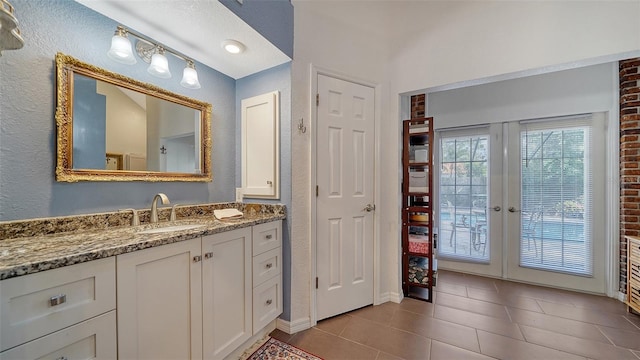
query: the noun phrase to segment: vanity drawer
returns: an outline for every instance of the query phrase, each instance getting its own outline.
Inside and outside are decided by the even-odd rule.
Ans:
[[[267,223],[255,225],[252,229],[253,247],[253,255],[255,256],[281,246],[281,237],[282,221],[276,221]]]
[[[282,313],[282,301],[281,276],[277,276],[265,282],[253,290],[253,333],[254,335]]]
[[[39,337],[115,309],[116,304],[115,291],[115,257],[111,257],[0,281],[0,351],[22,344]]]
[[[261,284],[267,280],[281,273],[281,248],[277,248],[253,257],[253,288]]]
[[[107,313],[64,329],[45,336],[1,353],[0,360],[22,360],[47,358],[48,359],[117,359],[116,326],[116,317],[115,310]]]

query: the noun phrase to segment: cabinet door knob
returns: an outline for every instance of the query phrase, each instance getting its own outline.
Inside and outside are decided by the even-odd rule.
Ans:
[[[266,301],[266,304],[267,306],[272,304],[273,300],[272,302],[272,299],[270,299]]]
[[[57,360],[68,360],[68,358],[64,356],[62,356],[56,359]]]
[[[202,259],[200,255],[197,255],[193,257],[193,261],[194,263],[196,262],[200,262]]]
[[[264,266],[268,269],[272,268],[273,264],[271,263],[269,263]]]
[[[54,296],[49,299],[50,306],[56,306],[62,304],[66,302],[66,294],[61,294]]]
[[[272,239],[272,235],[270,233],[268,236],[267,234],[265,238],[269,240]]]

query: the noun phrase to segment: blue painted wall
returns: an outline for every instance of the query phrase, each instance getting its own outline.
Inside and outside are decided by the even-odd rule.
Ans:
[[[287,209],[291,209],[292,194],[291,149],[291,63],[286,63],[237,80],[236,85],[236,121],[238,125],[236,129],[236,138],[241,139],[241,100],[273,91],[279,91],[280,96],[280,200],[246,199],[250,202],[286,204]],[[285,320],[290,320],[291,256],[290,233],[290,222],[286,219],[283,223],[283,313],[281,317]],[[242,187],[241,166],[241,145],[238,140],[235,147],[236,157],[236,187]]]
[[[294,10],[290,0],[244,0],[242,5],[236,0],[218,0],[224,5],[251,26],[290,58],[293,59],[294,30]]]
[[[148,208],[155,193],[165,192],[173,203],[184,204],[230,201],[235,200],[236,168],[236,91],[235,80],[200,63],[196,64],[202,88],[198,90],[184,89],[179,83],[183,62],[172,56],[167,56],[174,78],[161,80],[146,73],[147,64],[141,61],[134,65],[125,65],[114,62],[106,56],[117,23],[71,0],[12,0],[25,44],[21,50],[4,51],[0,59],[0,185],[0,221],[110,211],[123,208]],[[212,166],[214,179],[212,183],[83,182],[79,183],[59,183],[55,181],[55,167],[56,151],[54,118],[56,102],[55,69],[54,55],[59,51],[85,62],[194,98],[213,104],[212,130],[213,144]],[[123,24],[135,29],[135,24]]]
[[[241,186],[240,167],[240,99],[276,90],[280,91],[281,130],[281,199],[273,202],[291,206],[291,64],[284,64],[237,81],[200,63],[196,64],[202,88],[198,90],[188,90],[179,85],[179,77],[184,64],[173,56],[167,56],[174,78],[161,80],[146,73],[147,64],[141,61],[132,66],[116,63],[106,56],[117,23],[71,0],[12,0],[25,42],[24,48],[14,51],[4,51],[0,60],[0,172],[0,221],[112,211],[124,208],[148,208],[154,195],[159,192],[165,192],[173,203],[184,204],[231,201],[235,200],[235,188]],[[211,103],[213,107],[212,126],[212,165],[214,179],[212,183],[89,182],[71,183],[55,182],[56,132],[54,115],[56,106],[55,59],[56,52],[62,52],[87,63],[194,98]],[[288,320],[290,312],[290,226],[285,220],[283,233],[284,255],[284,318]],[[134,29],[136,24],[123,24]]]

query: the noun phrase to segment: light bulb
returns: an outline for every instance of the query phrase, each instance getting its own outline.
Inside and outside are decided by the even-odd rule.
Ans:
[[[150,74],[160,78],[170,78],[171,74],[168,65],[168,61],[164,54],[164,49],[158,47],[157,53],[152,55],[151,63],[147,70]]]
[[[180,83],[183,87],[191,89],[197,89],[202,88],[198,80],[198,75],[195,69],[195,66],[192,61],[187,61],[187,65],[184,69],[183,73],[183,77]]]
[[[112,38],[111,47],[107,54],[113,60],[124,64],[131,65],[137,62],[133,54],[132,49],[131,43],[127,37],[126,31],[123,27],[119,26]]]
[[[232,54],[237,54],[242,53],[245,49],[245,45],[238,41],[230,39],[226,40],[222,42],[222,47],[228,52]]]

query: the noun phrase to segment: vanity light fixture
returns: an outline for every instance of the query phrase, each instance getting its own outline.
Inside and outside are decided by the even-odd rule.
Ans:
[[[111,47],[107,54],[112,59],[118,62],[131,65],[137,62],[133,52],[131,43],[128,37],[130,35],[138,39],[135,46],[136,52],[141,59],[150,64],[147,70],[148,73],[159,78],[170,78],[171,74],[165,54],[167,52],[181,59],[186,62],[186,66],[183,72],[183,77],[180,83],[183,87],[191,89],[197,89],[201,88],[193,60],[174,50],[158,43],[143,35],[126,28],[118,24],[117,30],[112,38]]]
[[[238,54],[244,52],[246,48],[244,44],[238,41],[231,39],[227,39],[222,42],[222,47],[228,52],[232,54]]]
[[[20,49],[25,45],[18,26],[18,21],[15,16],[13,6],[6,0],[0,0],[0,56],[2,56],[1,52],[5,50],[15,50]]]

